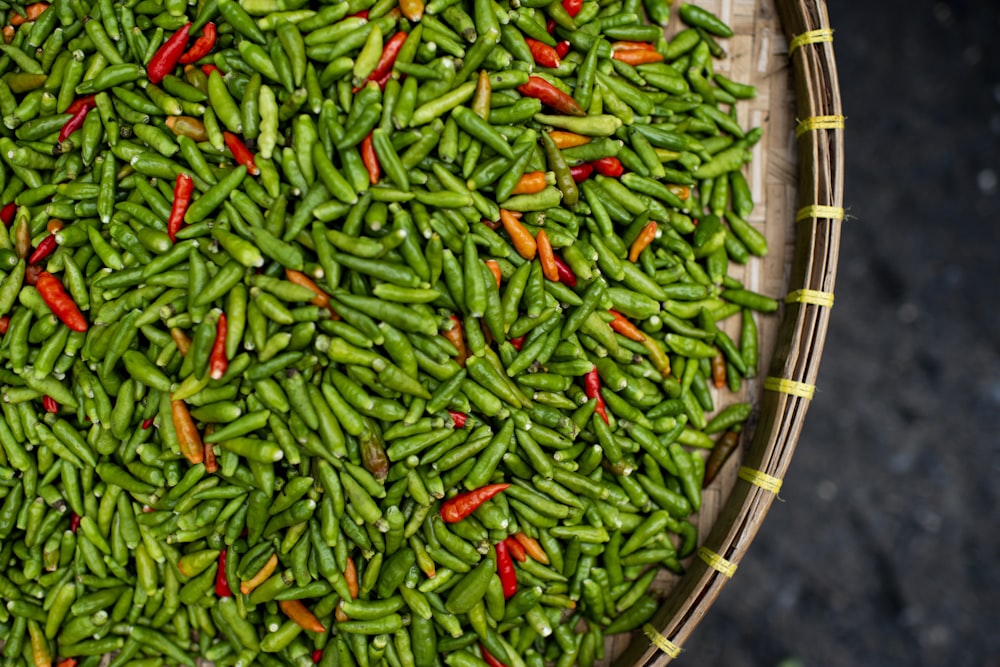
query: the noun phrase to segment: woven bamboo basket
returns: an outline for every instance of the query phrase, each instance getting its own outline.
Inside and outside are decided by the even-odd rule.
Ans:
[[[757,85],[758,97],[738,106],[739,122],[745,127],[762,126],[765,138],[756,147],[746,174],[757,203],[750,221],[767,236],[770,254],[738,268],[747,287],[784,300],[779,315],[760,318],[761,368],[768,372],[744,384],[742,400],[750,400],[755,408],[737,451],[705,493],[699,517],[699,550],[685,564],[685,575],[664,574],[656,583],[665,599],[654,620],[632,635],[609,638],[604,662],[625,665],[663,665],[672,661],[737,569],[776,497],[792,457],[814,389],[832,306],[843,208],[843,118],[828,14],[823,0],[695,0],[697,4],[717,14],[733,28],[735,36],[722,42],[728,55],[716,68],[732,78]],[[672,21],[666,33],[676,32],[679,21]]]

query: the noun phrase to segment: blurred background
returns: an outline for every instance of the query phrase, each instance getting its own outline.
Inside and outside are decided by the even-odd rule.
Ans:
[[[1000,205],[1000,54],[997,49],[1000,6],[995,0],[879,0],[828,0],[847,128],[845,202],[850,219],[844,224],[834,310],[814,399],[784,486],[738,573],[686,645],[679,665],[741,667],[1000,666],[1000,482]]]

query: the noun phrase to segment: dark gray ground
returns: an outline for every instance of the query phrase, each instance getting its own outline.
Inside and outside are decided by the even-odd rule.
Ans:
[[[687,645],[679,664],[706,666],[903,666],[992,667],[1000,665],[1000,482],[1000,338],[998,180],[1000,169],[1000,3],[988,0],[880,0],[828,0],[847,124],[846,203],[852,219],[844,226],[835,305],[815,398],[783,491],[736,576]]]

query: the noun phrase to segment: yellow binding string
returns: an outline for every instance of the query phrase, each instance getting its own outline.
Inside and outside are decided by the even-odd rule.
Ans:
[[[815,116],[807,118],[799,122],[796,128],[796,137],[800,137],[804,134],[811,131],[821,129],[843,129],[845,126],[845,116],[841,115],[825,115],[821,116]]]
[[[777,494],[780,490],[782,483],[781,479],[768,474],[762,471],[743,466],[738,471],[739,478],[770,492]]]
[[[764,388],[768,390],[775,391],[807,399],[812,399],[815,389],[815,385],[804,383],[783,378],[769,377],[764,380]]]
[[[796,36],[790,41],[789,48],[789,57],[800,47],[810,44],[833,42],[833,30],[829,28],[822,28],[809,31]]]
[[[672,642],[659,632],[651,625],[647,623],[643,627],[643,632],[650,641],[654,645],[666,654],[670,658],[677,658],[681,652],[681,648]]]
[[[807,219],[816,218],[822,218],[834,220],[843,220],[845,216],[845,212],[843,208],[839,207],[820,205],[810,205],[799,209],[796,214],[796,221],[799,222]]]
[[[799,289],[791,292],[786,296],[785,303],[800,303],[820,306],[825,307],[832,307],[834,302],[834,294],[830,292],[826,292],[808,289]]]
[[[737,569],[737,564],[726,559],[717,553],[703,546],[698,549],[698,555],[707,565],[727,578],[731,578]]]

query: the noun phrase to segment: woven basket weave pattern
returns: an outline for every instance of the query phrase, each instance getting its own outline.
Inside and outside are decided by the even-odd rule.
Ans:
[[[832,305],[843,210],[843,118],[833,50],[833,32],[822,0],[699,0],[695,3],[715,13],[733,28],[735,36],[723,42],[728,57],[716,63],[716,70],[736,80],[757,85],[758,96],[737,106],[741,126],[764,128],[764,140],[756,146],[746,174],[757,205],[749,221],[767,237],[770,254],[736,270],[747,288],[786,300],[779,317],[764,317],[759,321],[762,376],[745,383],[741,400],[753,401],[755,410],[738,454],[732,457],[705,495],[699,518],[699,552],[686,563],[687,572],[681,577],[666,574],[656,582],[667,598],[655,618],[639,633],[609,640],[605,660],[624,665],[664,665],[679,655],[686,640],[732,576],[738,576],[738,567],[778,492],[789,465],[816,382]],[[668,36],[679,29],[675,20],[668,29]]]

